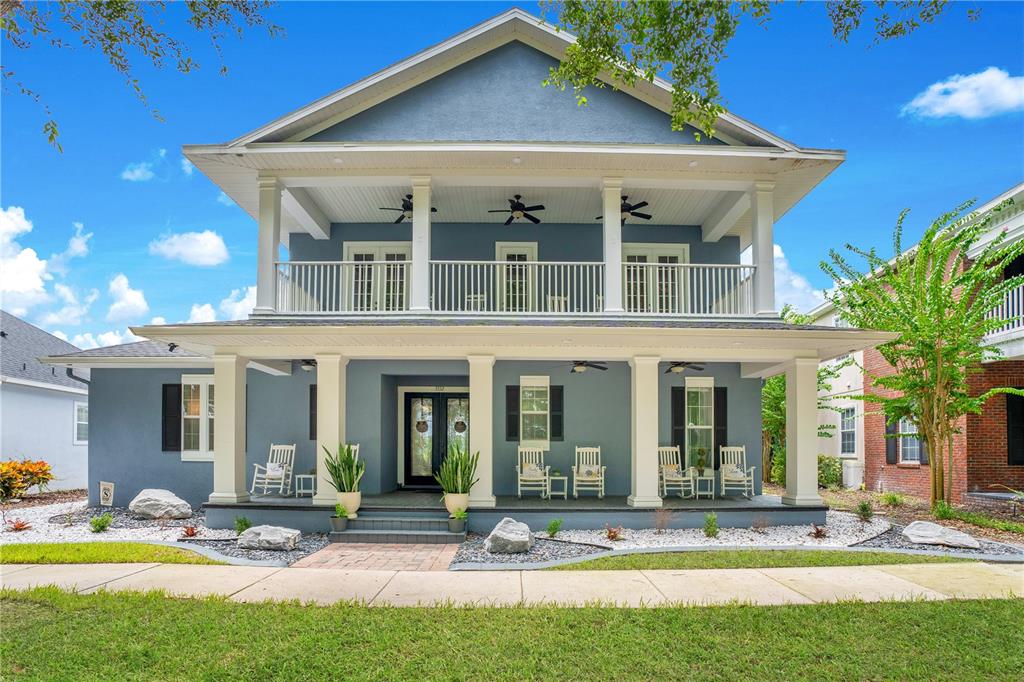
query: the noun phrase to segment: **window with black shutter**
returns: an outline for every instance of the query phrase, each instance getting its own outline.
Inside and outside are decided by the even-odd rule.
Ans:
[[[564,386],[550,386],[550,440],[559,441],[564,440]]]
[[[727,416],[727,387],[719,386],[714,387],[713,420],[713,438],[714,466],[717,470],[720,466],[720,447],[730,445],[728,439]]]
[[[1007,464],[1015,466],[1024,466],[1024,397],[1007,393],[1006,398],[1007,438]]]
[[[181,404],[182,400],[180,383],[162,385],[162,451],[181,452]]]
[[[680,452],[685,451],[685,389],[681,386],[671,386],[670,402],[671,422],[671,444],[680,448]]]
[[[898,452],[899,442],[896,436],[899,432],[899,426],[898,422],[885,424],[885,441],[886,465],[895,465],[898,461]]]
[[[518,442],[520,438],[519,430],[520,426],[520,385],[506,385],[506,422],[505,437],[506,441]],[[552,385],[550,389],[549,408],[550,440],[557,441],[564,441],[564,387]]]
[[[519,438],[520,389],[518,385],[506,385],[506,440],[518,442]]]
[[[317,438],[317,385],[312,383],[309,387],[309,439],[315,441]]]

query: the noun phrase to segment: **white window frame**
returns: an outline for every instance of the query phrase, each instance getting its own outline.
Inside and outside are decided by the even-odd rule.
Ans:
[[[89,424],[88,415],[88,402],[84,401],[75,401],[73,404],[73,445],[88,445],[88,428]],[[84,423],[86,427],[86,438],[83,440],[78,437],[78,426],[83,423],[79,419],[79,408],[83,406],[86,410],[86,419]]]
[[[899,437],[898,438],[898,464],[904,464],[921,465],[921,449],[922,445],[917,428],[908,418],[901,418],[898,424]],[[905,441],[916,440],[916,459],[906,459],[904,456]]]
[[[182,401],[184,401],[184,385],[198,385],[200,389],[200,414],[198,418],[200,423],[199,439],[200,449],[196,450],[186,450],[184,431],[186,417],[182,405],[180,424],[181,436],[181,460],[195,462],[214,462],[214,451],[209,442],[209,421],[211,417],[215,420],[215,415],[211,415],[208,410],[209,404],[209,392],[214,383],[214,374],[200,374],[198,375],[182,375],[181,379],[182,391]]]
[[[714,377],[693,377],[687,376],[684,388],[687,404],[684,411],[685,433],[685,448],[683,456],[686,467],[696,466],[696,460],[691,461],[690,454],[690,438],[692,430],[707,430],[710,434],[709,442],[710,446],[705,464],[705,469],[713,469],[715,460],[714,445]],[[707,389],[709,396],[709,424],[691,425],[689,421],[689,393],[690,389]]]
[[[361,299],[355,289],[355,281],[349,282],[354,289],[348,293],[348,305],[354,310],[365,312],[372,312],[380,310],[400,310],[406,307],[410,298],[411,241],[346,241],[343,245],[343,261],[353,262],[356,253],[373,254],[373,260],[368,262],[370,279],[366,299]],[[389,261],[387,256],[402,255],[403,259]],[[391,267],[377,264],[392,263]],[[396,273],[400,273],[401,277],[391,277]],[[348,276],[355,277],[355,270]],[[395,291],[401,291],[399,295],[395,295]]]
[[[629,265],[640,265],[628,261],[629,257],[646,257],[645,265],[658,265],[658,257],[676,257],[679,265],[689,264],[689,244],[681,243],[639,243],[631,242],[622,244],[623,292],[625,299],[630,286],[629,279]],[[659,276],[647,276],[645,283],[645,289],[642,310],[633,310],[633,312],[653,312],[676,313],[680,310],[660,309],[661,299],[659,295]],[[676,307],[681,307],[685,296],[686,283],[683,279],[674,283],[678,290],[675,295],[679,298]],[[654,268],[645,268],[645,272],[650,273]]]
[[[550,417],[551,405],[550,376],[520,376],[519,423],[520,445],[524,447],[540,448],[546,451],[550,450],[551,421]],[[525,430],[524,425],[524,418],[525,414],[544,414],[546,418],[546,439],[524,439]],[[547,404],[548,408],[545,412],[537,411],[528,412],[522,408],[526,389],[536,390],[540,388],[546,390],[548,399]]]
[[[840,413],[839,434],[840,435],[839,450],[841,456],[848,455],[855,455],[857,451],[857,415],[855,407],[847,407],[841,409]],[[852,434],[852,449],[848,452],[844,450],[844,443],[843,436],[848,433]],[[849,418],[846,417],[848,412],[850,413]]]

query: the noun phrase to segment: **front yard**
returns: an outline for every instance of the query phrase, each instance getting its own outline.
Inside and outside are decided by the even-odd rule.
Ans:
[[[89,542],[87,543],[33,543],[0,545],[0,564],[76,564],[99,563],[150,563],[195,564],[218,565],[224,563],[213,560],[194,552],[172,547],[142,543],[122,542]]]
[[[45,588],[22,593],[0,592],[0,616],[5,624],[0,635],[0,677],[11,679],[215,679],[219,680],[392,679],[767,679],[1018,679],[1024,664],[1024,631],[1020,627],[1021,602],[1003,600],[815,605],[809,606],[621,609],[609,608],[568,609],[551,607],[481,608],[304,607],[294,604],[239,604],[221,599],[174,600],[156,594],[76,595]]]

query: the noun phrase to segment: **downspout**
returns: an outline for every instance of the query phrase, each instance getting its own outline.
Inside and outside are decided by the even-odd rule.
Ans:
[[[86,386],[90,386],[90,381],[86,379],[76,376],[73,372],[73,367],[67,367],[65,371],[68,378],[86,385]]]

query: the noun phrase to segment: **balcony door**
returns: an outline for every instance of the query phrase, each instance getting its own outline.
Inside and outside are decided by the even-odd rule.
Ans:
[[[536,293],[535,270],[528,263],[537,261],[537,242],[496,242],[496,259],[499,263],[498,291],[500,306],[500,310],[508,312],[525,312],[532,311]]]
[[[663,313],[677,314],[685,312],[684,306],[685,298],[683,294],[685,284],[682,270],[677,265],[688,263],[688,244],[623,244],[624,272],[624,304],[628,312]]]
[[[456,444],[468,449],[469,437],[469,393],[425,392],[406,392],[404,400],[404,474],[403,487],[438,489],[433,475],[439,468],[451,445]]]
[[[411,244],[407,242],[345,242],[343,260],[349,263],[344,269],[343,290],[346,294],[348,310],[362,312],[408,310],[409,261],[411,257]]]

